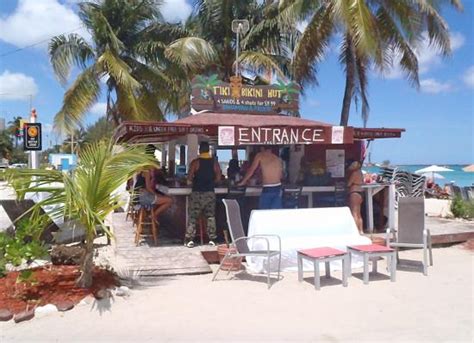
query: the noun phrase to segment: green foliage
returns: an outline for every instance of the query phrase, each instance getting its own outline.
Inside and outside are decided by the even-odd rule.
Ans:
[[[41,258],[47,255],[47,250],[40,240],[40,237],[49,220],[46,216],[32,216],[32,218],[23,218],[18,221],[15,226],[15,232],[13,236],[5,232],[0,232],[0,278],[6,274],[6,264],[10,263],[16,266],[20,265],[23,261],[30,263],[37,258]]]
[[[0,132],[0,158],[4,158],[9,159],[11,154],[13,150],[13,146],[11,137],[8,132],[7,130],[4,130]]]
[[[84,116],[97,101],[101,93],[100,80],[106,80],[107,118],[117,124],[122,120],[134,120],[147,119],[160,120],[163,116],[160,105],[164,101],[169,101],[174,97],[173,84],[169,79],[177,77],[172,73],[179,72],[179,68],[164,56],[164,47],[178,37],[178,31],[173,28],[180,26],[164,23],[156,0],[103,0],[99,1],[85,1],[78,4],[79,17],[92,38],[87,40],[76,34],[55,36],[50,42],[49,51],[51,64],[60,82],[65,85],[73,67],[79,68],[80,72],[65,94],[62,107],[55,117],[55,126],[68,133],[81,126]]]
[[[461,198],[462,197],[456,196],[453,200],[451,204],[451,211],[454,217],[459,218],[469,219],[473,219],[474,217],[474,201],[466,201]]]
[[[11,164],[16,163],[28,163],[28,157],[26,153],[24,152],[22,147],[20,148],[14,148],[11,154],[10,162]]]
[[[78,284],[83,287],[89,287],[91,282],[93,241],[97,234],[96,229],[101,228],[110,236],[110,232],[104,222],[106,217],[115,209],[121,206],[120,197],[115,191],[136,173],[144,169],[158,167],[155,158],[146,154],[143,147],[123,147],[116,151],[112,143],[108,141],[102,141],[87,145],[80,151],[78,164],[73,173],[69,174],[54,170],[37,170],[25,169],[9,170],[7,174],[8,181],[14,188],[19,198],[23,198],[27,192],[49,193],[49,197],[33,205],[32,211],[48,205],[55,208],[48,214],[53,218],[65,217],[80,222],[86,230],[86,243],[85,256],[81,267],[82,275],[87,280],[84,284],[79,279]]]
[[[331,50],[328,45],[335,40],[341,40],[339,60],[346,75],[346,87],[341,116],[341,125],[347,126],[351,102],[361,102],[361,114],[365,125],[369,115],[368,92],[368,78],[370,70],[376,69],[382,72],[389,71],[394,64],[398,64],[410,83],[419,88],[419,63],[415,52],[425,39],[445,57],[451,53],[449,27],[441,15],[442,4],[458,10],[462,9],[461,1],[441,0],[434,1],[418,0],[398,0],[394,1],[378,0],[334,0],[318,1],[296,0],[279,0],[280,20],[283,25],[306,22],[307,26],[297,41],[292,67],[295,80],[303,85],[310,85],[317,82],[317,67]]]

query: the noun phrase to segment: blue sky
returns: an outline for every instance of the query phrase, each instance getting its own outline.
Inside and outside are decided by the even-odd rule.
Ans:
[[[393,163],[406,164],[465,164],[474,162],[473,142],[474,126],[474,1],[464,0],[464,13],[458,13],[448,8],[443,11],[451,30],[453,53],[449,59],[443,59],[427,43],[419,48],[421,89],[417,91],[405,80],[397,68],[382,76],[372,72],[369,83],[369,99],[371,110],[367,127],[390,127],[407,129],[401,139],[378,140],[373,143],[371,149],[373,161],[389,160]],[[80,27],[80,22],[74,11],[76,0],[1,0],[0,5],[0,114],[7,122],[17,115],[27,117],[30,109],[30,97],[46,130],[44,138],[46,145],[62,140],[50,130],[54,116],[60,108],[64,91],[56,79],[49,63],[46,49],[48,39],[57,34],[73,32],[86,34]],[[338,124],[344,87],[344,74],[337,61],[337,43],[335,42],[326,60],[319,67],[319,86],[307,90],[301,102],[301,117]],[[191,6],[184,0],[166,0],[163,11],[165,18],[175,21],[181,19],[191,12]],[[101,102],[91,109],[86,121],[91,124],[105,112],[105,104]],[[360,116],[353,107],[350,119],[350,126],[363,126]],[[37,45],[13,53],[13,51],[33,44]]]

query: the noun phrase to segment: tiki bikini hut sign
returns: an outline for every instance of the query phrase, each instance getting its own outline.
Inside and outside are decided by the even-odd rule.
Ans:
[[[285,83],[280,81],[276,84],[265,86],[260,86],[246,85],[242,83],[242,78],[238,76],[232,76],[229,83],[225,83],[219,80],[215,74],[210,76],[197,76],[192,81],[192,88],[191,105],[194,110],[199,111],[207,110],[214,112],[261,114],[298,114],[299,87],[296,83],[292,82]]]

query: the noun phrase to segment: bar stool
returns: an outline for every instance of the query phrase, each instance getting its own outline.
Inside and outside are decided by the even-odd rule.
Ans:
[[[140,206],[140,208],[138,211],[137,228],[135,232],[135,243],[137,247],[140,243],[140,239],[143,234],[143,229],[145,225],[150,225],[151,229],[151,234],[153,238],[154,245],[158,245],[158,227],[159,223],[156,222],[153,217],[153,207]]]

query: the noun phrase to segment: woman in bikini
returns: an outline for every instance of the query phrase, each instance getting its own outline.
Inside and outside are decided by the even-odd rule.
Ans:
[[[363,180],[363,176],[361,170],[361,166],[360,162],[356,161],[350,161],[348,165],[349,178],[348,179],[348,188],[349,206],[354,219],[360,234],[363,234],[363,221],[361,215],[361,205],[363,201],[364,193],[362,189]]]

